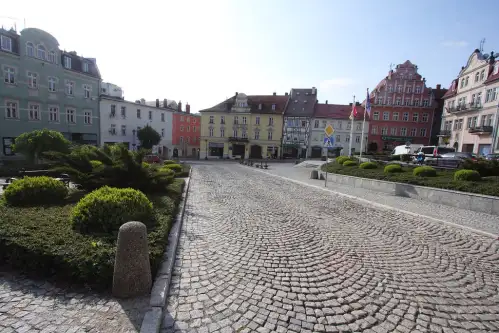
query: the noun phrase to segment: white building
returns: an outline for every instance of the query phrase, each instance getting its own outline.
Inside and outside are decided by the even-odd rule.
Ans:
[[[176,110],[168,107],[158,107],[146,105],[144,100],[140,100],[133,102],[124,100],[122,96],[112,96],[101,94],[100,99],[100,117],[101,145],[120,143],[124,143],[128,145],[129,149],[136,150],[140,147],[140,143],[137,137],[137,130],[146,126],[150,126],[161,134],[162,138],[157,152],[164,158],[171,156],[173,148],[172,141],[172,136],[173,114]]]
[[[439,134],[441,144],[447,144],[455,148],[459,151],[475,153],[480,155],[499,150],[497,143],[497,132],[499,89],[499,61],[495,60],[494,54],[484,55],[477,49],[471,54],[466,65],[461,70],[457,79],[453,80],[450,88],[443,98],[445,102],[441,130]]]
[[[314,115],[311,122],[311,158],[317,158],[326,155],[326,150],[323,146],[323,142],[325,135],[325,129],[328,124],[331,124],[334,130],[333,139],[333,147],[341,150],[341,155],[348,155],[348,151],[350,146],[350,135],[352,122],[349,118],[352,111],[352,105],[346,105],[328,104],[327,100],[325,104],[321,104],[317,103],[315,108]],[[356,105],[357,115],[353,121],[352,150],[359,153],[361,149],[361,140],[364,109],[361,105]],[[365,153],[367,147],[367,141],[369,125],[368,119],[364,124],[364,144],[363,148]]]

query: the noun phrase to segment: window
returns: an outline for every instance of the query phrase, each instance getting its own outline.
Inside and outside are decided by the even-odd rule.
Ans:
[[[209,122],[210,124],[214,124],[214,116],[209,116]]]
[[[220,124],[225,124],[225,116],[221,116],[220,119]],[[195,124],[195,119],[193,121]]]
[[[336,135],[335,139],[337,143],[338,142],[341,142],[341,136],[340,135]]]
[[[360,136],[356,136],[355,142],[358,143],[360,142]]]
[[[56,56],[54,51],[50,51],[48,54],[48,56],[47,60],[51,63],[56,63]]]
[[[257,129],[254,134],[254,138],[255,140],[259,140],[259,132]]]
[[[15,69],[11,67],[4,67],[4,82],[10,84],[15,84]]]
[[[116,113],[116,106],[117,105],[114,104],[110,105],[110,118],[111,118],[115,117]]]
[[[152,120],[152,111],[148,111],[148,119],[151,120]]]
[[[234,129],[233,132],[233,137],[237,137],[236,138],[238,137],[238,133],[237,129]]]
[[[164,137],[165,133],[165,129],[161,129],[161,137]]]
[[[180,126],[180,131],[183,132],[184,130],[184,126]]]
[[[398,121],[399,119],[399,114],[398,112],[394,112],[392,116],[392,118],[394,121]]]
[[[379,112],[377,111],[376,110],[373,114],[373,120],[379,120]]]
[[[372,134],[376,135],[377,133],[377,126],[372,126],[371,130],[371,134]]]
[[[161,113],[161,122],[165,122],[165,114],[163,113]]]
[[[189,124],[191,119],[190,117],[187,117],[186,120]]]
[[[59,108],[55,106],[51,106],[50,108],[49,106],[49,122],[59,122]]]
[[[76,122],[76,111],[77,110],[68,108],[67,110],[66,108],[66,119],[68,124],[75,124]]]
[[[351,122],[348,122],[347,124],[347,128],[345,129],[350,130],[351,128]]]
[[[225,135],[225,130],[226,129],[222,128],[220,130],[220,137],[224,137]]]
[[[492,126],[493,120],[493,115],[491,114],[489,114],[487,118],[487,119],[486,125],[488,126]]]
[[[402,85],[398,85],[398,88],[397,89],[399,93],[402,93],[402,89],[403,89]]]
[[[484,78],[485,74],[485,70],[482,70],[480,74],[480,81],[483,81],[485,77]]]
[[[183,144],[184,143],[184,139],[182,135],[180,138],[180,143]]]
[[[34,55],[34,47],[32,43],[28,42],[26,45],[26,54],[31,57],[35,56]]]
[[[404,127],[400,129],[400,135],[402,136],[406,136],[407,134],[407,128],[404,128]]]
[[[420,94],[421,92],[421,87],[420,86],[416,86],[415,88],[415,92],[416,94]]]
[[[391,128],[390,129],[390,134],[393,135],[397,135],[397,128],[393,127]]]
[[[383,120],[389,120],[389,112],[383,112]]]
[[[496,62],[495,67],[494,65],[494,70],[493,74],[495,75],[499,73],[499,63]]]
[[[480,106],[481,104],[482,97],[481,99],[482,94],[480,91],[477,95],[475,102],[476,107],[477,106]]]
[[[64,56],[64,67],[68,69],[71,69],[71,58],[67,56]]]
[[[429,114],[427,113],[423,113],[422,116],[422,122],[428,122],[429,116]]]
[[[126,118],[126,106],[121,106],[121,116],[122,118]]]
[[[242,138],[247,138],[247,132],[243,130],[242,133]]]
[[[83,86],[84,90],[84,98],[86,98],[86,99],[90,98],[91,94],[91,87],[89,85],[85,85]]]
[[[242,119],[242,124],[247,124],[247,117],[243,116]]]
[[[6,118],[9,119],[19,119],[18,106],[17,102],[6,102],[5,115]]]
[[[396,105],[401,105],[401,98],[396,98]]]
[[[405,121],[409,121],[409,114],[408,112],[404,112],[403,115],[403,119],[401,120]]]
[[[346,136],[345,140],[348,144],[350,141],[350,136]]]
[[[187,132],[190,132],[191,127],[189,126],[187,126]]]
[[[466,77],[465,86],[468,86],[469,78],[469,76]]]
[[[410,136],[414,136],[412,137],[416,136],[417,132],[417,128],[412,128],[410,134]]]
[[[410,104],[410,99],[408,98],[406,99],[405,100],[404,105],[409,106]]]
[[[272,110],[276,110],[276,104],[272,104]]]
[[[186,137],[186,140],[187,144],[190,144],[190,137]]]
[[[412,87],[407,87],[406,91],[408,92],[406,93],[412,93]]]
[[[214,129],[213,128],[209,128],[209,136],[212,137],[214,136]]]
[[[269,126],[272,126],[274,124],[273,117],[269,117]]]
[[[92,125],[92,111],[84,111],[84,124],[90,125],[91,123]]]
[[[391,85],[388,85],[387,88],[388,88],[388,92],[391,93],[392,93],[393,90]]]
[[[358,131],[362,129],[362,125],[363,124],[359,123],[357,124],[356,125],[356,130]]]
[[[460,131],[463,127],[463,119],[459,119],[458,128]]]
[[[462,78],[461,83],[461,88],[463,88],[465,84],[465,78]]]
[[[314,123],[314,128],[319,128],[319,120],[315,120]]]
[[[493,101],[497,100],[499,93],[499,87],[495,87],[497,88],[493,89],[492,95],[492,99]]]
[[[383,135],[387,135],[388,133],[388,128],[387,127],[383,127],[381,130],[381,134]]]
[[[467,120],[467,126],[466,128],[468,129],[472,127],[472,117],[468,117]]]
[[[473,82],[478,82],[479,80],[479,72],[476,72],[475,77],[475,81]]]
[[[39,121],[40,119],[40,114],[39,105],[37,104],[29,104],[29,120],[35,121]]]
[[[12,42],[11,38],[3,35],[1,35],[0,40],[1,48],[2,50],[12,52]]]
[[[325,128],[327,126],[327,122],[328,121],[324,120],[322,122],[322,128]]]
[[[378,104],[381,105],[383,104],[383,99],[384,98],[380,97],[378,99]]]
[[[412,121],[414,122],[418,122],[419,120],[419,114],[418,112],[414,112],[413,114]]]
[[[11,137],[3,137],[3,152],[5,156],[14,156],[15,154],[13,151],[12,147],[14,144],[15,138]]]
[[[141,119],[141,110],[139,109],[137,109],[136,113],[137,119]]]
[[[429,105],[429,100],[425,99],[424,101],[423,99],[423,107],[428,107]]]
[[[87,62],[83,62],[82,68],[83,70],[83,72],[89,72],[89,64]]]
[[[273,138],[273,133],[274,132],[270,131],[268,133],[268,140],[272,140]]]
[[[74,82],[70,81],[66,81],[66,95],[70,95],[72,96],[74,92]]]
[[[420,99],[419,101],[419,99],[415,99],[417,100],[414,100],[414,106],[419,106]]]
[[[338,129],[342,129],[342,122],[340,121],[338,121]]]
[[[46,50],[44,46],[40,45],[38,45],[37,48],[37,58],[44,60],[48,59],[47,58],[46,54]]]
[[[54,77],[49,77],[48,80],[48,90],[51,92],[56,92],[56,85],[57,79]]]
[[[28,72],[27,74],[28,78],[28,87],[30,88],[34,88],[34,89],[38,88],[37,80],[38,76],[37,74],[32,72]]]
[[[122,136],[126,136],[126,125],[121,125],[121,134]]]
[[[193,126],[193,132],[196,132],[196,128],[197,127]]]
[[[239,123],[238,119],[239,121],[238,116],[235,116],[234,119],[234,124],[238,124]]]

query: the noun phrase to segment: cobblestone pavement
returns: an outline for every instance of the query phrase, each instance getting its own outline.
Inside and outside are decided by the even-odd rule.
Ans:
[[[52,332],[76,333],[85,332],[139,332],[143,317],[148,308],[149,297],[138,298],[132,300],[118,301],[109,297],[82,291],[74,291],[64,288],[60,288],[45,282],[36,282],[32,280],[0,271],[0,333],[18,332],[22,333],[41,332],[45,333]]]
[[[477,234],[390,210],[379,209],[330,193],[274,177],[240,165],[218,163],[209,165],[198,165],[194,168],[181,238],[162,332],[460,332],[499,332],[499,242]]]

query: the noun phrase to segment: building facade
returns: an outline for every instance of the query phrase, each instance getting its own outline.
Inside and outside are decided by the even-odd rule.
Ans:
[[[0,157],[5,158],[15,157],[11,147],[16,137],[23,133],[44,128],[59,131],[72,142],[97,145],[100,139],[99,103],[100,75],[95,59],[78,56],[75,52],[66,52],[60,50],[58,41],[50,34],[42,30],[34,28],[27,28],[18,33],[12,29],[8,30],[0,29],[0,68],[3,78],[0,84],[0,108],[4,118],[0,122],[0,130],[1,144]]]
[[[178,104],[179,110],[173,114],[173,119],[172,142],[174,149],[177,149],[178,155],[180,157],[188,157],[195,158],[199,157],[201,134],[201,116],[197,114],[190,114],[190,105],[186,104],[184,113],[182,110],[182,105],[180,101]]]
[[[288,95],[258,95],[248,96],[242,93],[236,93],[233,97],[211,108],[200,111],[201,115],[201,158],[278,158],[281,146],[283,115],[288,99]]]
[[[315,106],[317,99],[317,89],[313,87],[309,89],[291,89],[290,98],[284,113],[282,152],[282,157],[287,158],[307,158],[311,152],[310,142],[311,130],[311,121],[314,114]]]
[[[137,150],[141,147],[137,135],[137,131],[146,126],[150,126],[161,134],[161,141],[158,146],[158,154],[165,159],[171,157],[174,149],[172,139],[173,114],[178,111],[168,107],[152,106],[146,105],[144,100],[140,100],[133,102],[124,100],[122,96],[110,96],[101,94],[100,98],[101,140],[101,145],[121,143],[126,144],[130,150]]]
[[[493,53],[489,55],[484,55],[477,49],[470,56],[465,66],[461,70],[457,79],[453,80],[450,88],[444,96],[445,106],[440,134],[440,144],[452,146],[459,151],[475,153],[481,155],[485,155],[498,149],[497,144],[493,145],[497,137],[498,104],[499,92],[499,65]]]
[[[433,121],[438,105],[434,100],[433,89],[426,87],[426,81],[418,72],[418,67],[408,60],[404,63],[397,65],[395,70],[390,70],[388,74],[370,94],[371,112],[369,122],[368,151],[391,151],[395,146],[407,143],[426,145],[431,144],[431,137]]]
[[[325,127],[329,124],[334,128],[333,138],[333,148],[328,150],[339,150],[342,155],[348,155],[348,151],[350,146],[350,135],[353,121],[349,118],[352,112],[352,104],[347,105],[328,104],[327,100],[325,104],[317,103],[315,109],[314,115],[311,122],[311,149],[310,158],[317,158],[326,156],[328,149],[323,147],[323,142],[325,135]],[[364,122],[364,109],[361,105],[356,105],[357,114],[354,118],[352,136],[352,143],[351,147],[354,152],[360,152],[361,146],[362,127],[364,124],[364,144],[363,149],[366,150],[369,125],[368,119]]]

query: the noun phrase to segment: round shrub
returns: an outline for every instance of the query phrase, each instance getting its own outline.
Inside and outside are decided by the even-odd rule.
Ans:
[[[63,202],[68,194],[68,189],[63,182],[47,176],[42,176],[38,177],[26,177],[15,181],[6,188],[4,192],[4,197],[7,203],[13,206],[32,206],[50,204],[58,204]]]
[[[417,167],[413,170],[413,174],[414,176],[425,177],[436,177],[437,175],[437,173],[435,169],[429,166],[419,166],[421,167]]]
[[[358,164],[354,161],[350,160],[347,160],[343,162],[343,166],[345,166],[349,167],[357,165]]]
[[[183,167],[181,165],[177,164],[169,164],[167,165],[166,165],[162,168],[167,168],[171,170],[172,170],[177,173],[177,172],[181,172],[183,169]]]
[[[479,172],[475,170],[464,169],[462,170],[456,171],[454,175],[454,180],[459,181],[478,181],[482,178]]]
[[[100,167],[104,164],[100,161],[96,160],[91,160],[90,163],[91,164],[93,169],[95,169]]]
[[[347,156],[340,156],[336,158],[336,162],[339,164],[343,165],[344,162],[348,160],[349,160],[351,159]]]
[[[398,164],[390,164],[385,166],[384,171],[386,173],[396,173],[404,171],[402,169],[402,167]]]
[[[74,208],[71,214],[71,222],[74,228],[84,233],[112,233],[118,230],[121,225],[130,221],[139,221],[147,225],[153,221],[153,208],[152,204],[146,196],[141,192],[137,190],[129,188],[122,189],[105,186],[93,191],[82,198]]]
[[[178,162],[173,160],[166,160],[162,163],[165,165],[178,164]]]
[[[359,167],[362,169],[376,169],[377,167],[376,163],[370,162],[363,162],[365,163],[361,163]]]

